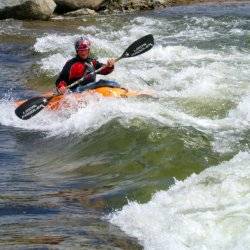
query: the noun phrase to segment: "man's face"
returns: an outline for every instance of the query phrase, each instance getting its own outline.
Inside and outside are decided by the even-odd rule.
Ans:
[[[86,50],[78,50],[77,52],[78,56],[82,59],[87,59],[89,55],[90,51],[89,49],[84,49]]]

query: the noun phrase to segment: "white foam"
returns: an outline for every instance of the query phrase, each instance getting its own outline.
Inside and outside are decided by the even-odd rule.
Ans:
[[[72,53],[74,50],[74,45],[73,47],[74,42],[77,37],[78,36],[71,36],[67,35],[63,36],[64,35],[51,34],[53,35],[49,34],[43,37],[37,38],[34,47],[35,51],[42,53],[51,52],[55,52],[60,51],[60,53],[65,54]]]
[[[68,56],[65,56],[60,53],[57,53],[42,59],[41,60],[39,63],[43,71],[47,72],[48,75],[52,75],[52,76],[56,75],[60,72],[67,61],[71,58],[68,54]],[[58,63],[55,63],[56,62]]]
[[[85,102],[80,105],[76,102],[74,98],[68,97],[68,101],[71,105],[71,108],[60,110],[62,111],[46,111],[46,109],[42,111],[32,118],[26,121],[21,120],[17,118],[14,112],[15,108],[12,102],[1,100],[0,105],[1,125],[11,126],[24,129],[42,131],[46,132],[48,136],[67,136],[71,134],[78,134],[82,135],[87,134],[96,130],[113,119],[118,118],[126,127],[131,119],[140,117],[144,119],[156,120],[162,123],[171,125],[171,120],[160,115],[155,111],[161,107],[152,103],[147,103],[134,99],[108,98],[104,98],[98,95],[90,95],[85,97]]]
[[[218,166],[209,168],[198,175],[194,174],[185,180],[176,182],[176,184],[167,191],[161,191],[156,193],[148,203],[144,204],[140,204],[137,202],[130,202],[119,211],[110,214],[108,218],[110,222],[118,226],[129,235],[137,238],[146,250],[167,249],[250,249],[250,220],[249,216],[250,202],[250,184],[248,180],[250,173],[250,154],[241,152],[231,160],[223,163]]]
[[[102,30],[93,25],[89,25],[91,26],[86,26],[88,27],[84,26],[85,27],[81,26],[78,28],[79,30],[84,32],[85,34],[88,33],[86,34],[91,34],[95,35],[97,33],[102,32]]]
[[[215,151],[222,152],[227,152],[234,151],[240,140],[244,137],[244,133],[248,131],[250,127],[250,115],[249,111],[250,96],[243,97],[235,109],[231,110],[225,118],[219,119],[213,119],[195,117],[191,115],[187,114],[170,103],[161,104],[158,101],[134,99],[123,99],[105,98],[91,95],[85,98],[85,102],[83,106],[78,106],[72,98],[70,101],[75,108],[52,112],[42,111],[34,117],[27,121],[23,121],[17,118],[14,113],[14,106],[10,102],[4,101],[0,102],[1,112],[1,124],[29,130],[36,130],[46,132],[48,136],[67,136],[71,134],[78,134],[82,135],[87,134],[96,130],[113,119],[118,119],[123,126],[128,126],[133,118],[138,118],[152,122],[156,122],[160,125],[165,126],[177,127],[182,126],[186,127],[190,126],[214,138],[212,144]]]

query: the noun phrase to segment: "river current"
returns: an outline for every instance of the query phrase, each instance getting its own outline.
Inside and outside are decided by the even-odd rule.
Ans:
[[[57,17],[48,22],[7,20],[0,20],[0,249],[185,249],[250,249],[250,83],[250,3],[238,3],[233,4],[184,6],[137,14],[89,17],[74,19]],[[56,77],[67,60],[74,56],[74,40],[80,35],[85,35],[92,41],[93,55],[103,62],[110,57],[119,57],[132,42],[146,34],[154,34],[155,45],[149,52],[133,58],[123,59],[118,62],[113,73],[101,78],[118,81],[122,86],[134,90],[150,91],[155,94],[153,98],[136,98],[120,99],[89,96],[84,106],[80,106],[75,110],[52,112],[44,110],[29,120],[23,121],[15,116],[14,100],[32,97],[53,88]]]

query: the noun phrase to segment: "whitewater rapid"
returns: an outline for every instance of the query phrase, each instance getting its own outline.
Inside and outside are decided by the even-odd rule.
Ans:
[[[201,133],[204,138],[208,138],[212,151],[220,156],[227,156],[228,161],[224,162],[181,180],[175,180],[175,184],[168,189],[156,191],[148,202],[142,204],[135,200],[104,217],[104,219],[117,226],[128,235],[136,238],[146,250],[181,249],[250,249],[250,219],[249,215],[250,205],[250,165],[249,142],[250,120],[250,49],[249,45],[250,33],[249,29],[250,25],[249,17],[237,15],[225,16],[221,15],[173,16],[160,13],[150,16],[132,16],[122,23],[118,17],[112,18],[109,22],[98,16],[95,25],[84,18],[75,32],[49,32],[36,37],[30,50],[41,57],[35,62],[39,73],[54,79],[59,73],[66,61],[75,55],[73,42],[80,35],[85,35],[92,41],[93,53],[100,61],[105,63],[107,58],[120,56],[131,43],[142,36],[152,33],[155,39],[155,46],[148,52],[137,57],[120,60],[112,74],[101,78],[117,81],[124,87],[134,90],[148,90],[155,93],[155,98],[109,99],[98,96],[89,96],[83,106],[79,106],[74,111],[66,110],[59,112],[43,111],[28,121],[22,121],[15,116],[13,101],[18,95],[13,96],[11,92],[0,100],[0,125],[18,128],[22,130],[44,132],[47,138],[74,136],[83,137],[95,132],[103,126],[114,120],[118,121],[119,125],[124,128],[133,127],[138,120],[158,128],[184,129]],[[26,30],[19,21],[14,28],[12,24],[6,28],[10,34],[14,30]],[[186,168],[196,168],[188,162]],[[53,81],[49,87],[55,87]]]
[[[237,27],[244,27],[248,24],[248,20],[238,18],[228,21],[219,21],[215,18],[209,17],[185,17],[185,25],[178,29],[174,29],[180,20],[169,21],[165,28],[164,20],[147,17],[136,17],[119,29],[114,29],[111,22],[96,27],[92,25],[85,27],[80,26],[78,30],[89,38],[92,42],[94,54],[98,55],[100,61],[105,62],[108,57],[117,57],[122,54],[125,48],[135,40],[145,34],[152,33],[155,38],[155,45],[151,51],[137,57],[121,60],[116,66],[114,73],[104,78],[118,81],[122,86],[132,89],[153,91],[159,100],[106,100],[98,98],[97,103],[89,101],[89,105],[77,109],[73,114],[69,112],[65,114],[53,114],[43,112],[27,122],[18,120],[13,111],[14,107],[2,100],[0,105],[4,106],[8,105],[8,109],[3,109],[1,123],[5,125],[45,131],[50,135],[63,135],[92,132],[116,117],[120,118],[121,123],[126,123],[135,117],[140,117],[152,122],[156,121],[163,126],[191,126],[205,133],[214,137],[214,149],[223,152],[229,151],[237,145],[242,135],[249,129],[249,106],[250,100],[248,79],[250,72],[249,64],[250,57],[247,49],[239,49],[235,46],[223,45],[222,49],[212,48],[203,49],[185,44],[188,39],[198,43],[212,41],[221,36],[229,36],[233,34],[238,39],[249,35],[248,31]],[[37,38],[33,47],[34,51],[41,54],[42,58],[37,62],[42,72],[55,77],[60,71],[67,60],[74,55],[74,40],[80,35],[45,34],[44,36]],[[224,34],[224,29],[228,29],[228,34]]]
[[[135,202],[130,202],[120,211],[114,212],[106,218],[112,223],[118,226],[125,232],[132,237],[136,237],[146,250],[175,249],[250,249],[249,245],[250,239],[250,219],[249,215],[250,203],[250,184],[249,180],[250,170],[250,154],[246,152],[239,152],[232,160],[223,163],[218,166],[211,167],[198,175],[194,174],[183,181],[178,181],[167,191],[160,191],[153,195],[152,199],[148,203],[142,204]]]

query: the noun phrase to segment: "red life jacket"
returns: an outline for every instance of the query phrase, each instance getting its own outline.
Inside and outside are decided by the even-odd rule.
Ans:
[[[86,76],[86,79],[80,83],[80,85],[84,85],[88,83],[93,82],[97,79],[95,79],[95,74],[88,75],[88,74],[97,70],[103,66],[105,65],[101,63],[95,59],[89,58],[85,59],[87,60],[83,60],[78,56],[77,56],[66,62],[57,80],[56,81],[56,87],[60,87],[62,85],[66,86],[69,85],[84,76]],[[114,67],[105,67],[97,74],[106,75],[113,71]]]

